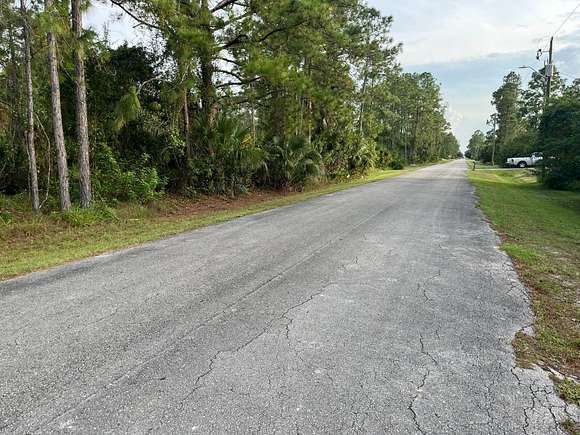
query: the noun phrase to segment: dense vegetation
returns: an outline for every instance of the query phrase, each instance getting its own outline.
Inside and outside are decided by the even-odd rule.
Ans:
[[[510,72],[504,79],[502,84],[493,95],[492,103],[496,110],[488,122],[490,129],[487,133],[478,130],[472,135],[466,156],[494,164],[506,162],[508,157],[528,156],[533,152],[543,152],[545,157],[541,174],[542,180],[550,187],[561,189],[580,189],[580,78],[568,85],[556,70],[552,80],[550,98],[546,97],[545,69],[534,72],[526,89],[522,89],[520,76],[514,72]]]
[[[113,46],[106,37],[82,26],[82,9],[89,6],[86,2],[54,0],[21,2],[2,1],[0,8],[0,192],[9,195],[28,193],[34,208],[69,210],[71,203],[86,207],[97,202],[154,200],[168,191],[194,196],[200,193],[235,195],[254,187],[298,189],[320,178],[338,178],[366,172],[371,167],[395,167],[456,156],[460,148],[447,123],[439,86],[431,74],[404,74],[395,59],[401,48],[389,35],[392,17],[386,17],[360,0],[253,0],[249,1],[168,0],[111,0],[119,12],[131,16],[141,35],[141,46]]]

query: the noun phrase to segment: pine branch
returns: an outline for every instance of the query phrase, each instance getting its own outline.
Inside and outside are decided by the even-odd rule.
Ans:
[[[140,18],[126,8],[123,4],[123,0],[110,0],[112,4],[117,6],[121,9],[128,15],[135,20],[141,25],[147,26],[147,27],[155,29],[159,31],[163,31],[163,29],[157,25],[154,24],[146,21]]]
[[[230,5],[234,4],[238,1],[236,0],[223,0],[217,4],[212,10],[211,8],[211,12],[214,13],[220,10],[225,8]]]

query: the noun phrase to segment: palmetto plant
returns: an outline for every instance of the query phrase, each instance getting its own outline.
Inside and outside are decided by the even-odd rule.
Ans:
[[[306,182],[322,175],[323,169],[322,157],[318,151],[302,137],[296,136],[286,141],[274,138],[269,148],[269,166],[270,177],[276,186],[288,188],[293,186],[298,187],[303,187]]]
[[[353,148],[349,162],[350,166],[349,171],[355,173],[364,173],[373,168],[378,158],[376,146],[374,142],[368,139],[361,139],[360,144],[356,144]]]
[[[259,169],[266,167],[266,152],[255,145],[250,130],[235,118],[221,115],[211,130],[202,130],[203,141],[211,145],[212,152],[205,173],[207,177],[207,191],[233,195],[244,191],[250,186],[253,177]]]

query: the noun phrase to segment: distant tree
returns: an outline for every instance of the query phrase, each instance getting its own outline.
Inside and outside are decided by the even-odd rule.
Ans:
[[[563,93],[563,96],[568,99],[575,101],[580,101],[580,78],[576,78],[572,83],[572,84],[566,87]]]
[[[514,72],[510,72],[507,76],[504,77],[503,84],[493,94],[492,103],[496,110],[496,119],[497,137],[498,147],[507,142],[512,136],[516,134],[520,123],[520,105],[519,101],[521,92],[521,79],[519,75]]]
[[[482,153],[486,147],[486,137],[484,133],[480,130],[476,130],[472,135],[470,139],[467,147],[467,151],[466,155],[475,160],[481,159]]]
[[[580,100],[558,99],[548,106],[541,119],[539,130],[539,142],[543,148],[544,155],[548,157],[545,162],[546,170],[544,181],[550,187],[561,189],[580,189]]]
[[[440,155],[437,157],[448,158],[455,158],[460,154],[460,146],[459,142],[452,132],[445,132],[442,136],[442,141],[440,149]]]
[[[539,125],[540,120],[546,101],[546,82],[545,78],[546,68],[542,68],[539,72],[533,72],[532,77],[528,84],[527,88],[521,92],[521,106],[520,104],[521,115],[527,123],[530,128],[537,129]],[[566,83],[561,77],[557,69],[552,77],[551,92],[551,98],[557,98],[562,95],[566,87]]]
[[[532,152],[537,151],[537,130],[531,129],[526,129],[511,137],[504,145],[498,157],[501,162],[505,162],[509,157],[524,156],[529,156]]]

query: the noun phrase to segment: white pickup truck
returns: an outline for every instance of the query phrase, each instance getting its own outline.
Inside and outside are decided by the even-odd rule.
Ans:
[[[513,157],[507,159],[507,165],[521,168],[525,168],[531,166],[535,166],[539,164],[543,159],[542,153],[538,152],[534,152],[528,157]]]

